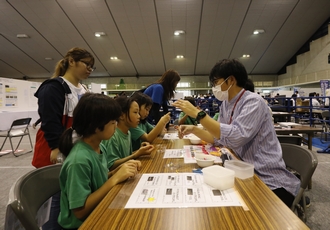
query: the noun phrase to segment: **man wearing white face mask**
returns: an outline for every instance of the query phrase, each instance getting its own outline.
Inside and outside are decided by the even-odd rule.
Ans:
[[[248,78],[247,73],[244,66],[238,60],[225,59],[215,64],[210,73],[209,79],[213,86],[212,89],[216,98],[223,101],[220,107],[219,117],[218,122],[214,120],[205,113],[190,105],[190,103],[182,100],[176,101],[173,105],[179,108],[191,117],[195,117],[205,129],[200,129],[193,126],[185,125],[181,125],[178,130],[181,138],[186,134],[193,133],[200,138],[209,143],[212,143],[217,146],[225,146],[231,148],[239,158],[254,165],[256,175],[290,208],[301,183],[297,177],[287,170],[283,159],[281,147],[276,135],[271,116],[270,116],[268,107],[261,96],[244,89]]]

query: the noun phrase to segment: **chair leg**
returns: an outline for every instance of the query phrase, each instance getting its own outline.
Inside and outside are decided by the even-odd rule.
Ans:
[[[6,141],[8,137],[9,136],[6,136],[4,141],[3,142],[2,147],[1,145],[0,152],[2,150]]]
[[[21,136],[19,141],[15,149],[14,149],[12,141],[10,137],[9,138],[12,150],[13,155],[16,157],[18,157],[25,154],[32,152],[33,148],[32,142],[30,136],[31,135],[28,135],[30,140],[31,148],[32,149],[28,151],[20,154],[15,154],[16,150],[17,151],[20,144],[24,136]]]

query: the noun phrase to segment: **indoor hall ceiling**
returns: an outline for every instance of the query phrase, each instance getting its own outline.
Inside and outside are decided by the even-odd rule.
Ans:
[[[207,75],[216,61],[225,58],[239,58],[246,67],[249,74],[276,74],[330,16],[330,0],[6,0],[0,0],[0,77],[22,79],[24,75],[31,79],[50,77],[58,60],[62,58],[70,48],[78,46],[89,50],[95,57],[96,69],[90,77],[158,76],[168,69],[175,69],[182,75]],[[263,29],[266,33],[258,35],[252,34],[255,29]],[[183,30],[186,34],[174,36],[174,30]],[[104,32],[107,36],[95,37],[94,32]],[[27,34],[29,38],[16,38],[17,34]],[[249,54],[250,58],[242,58],[242,54]],[[184,59],[177,59],[176,55],[183,55]],[[117,56],[118,60],[111,60],[110,56]],[[53,58],[49,62],[44,58]]]

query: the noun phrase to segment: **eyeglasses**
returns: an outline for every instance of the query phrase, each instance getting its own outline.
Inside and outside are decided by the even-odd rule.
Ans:
[[[79,61],[83,63],[84,63],[87,69],[88,69],[92,72],[97,68],[95,67],[94,67],[88,63],[84,61],[80,60]]]
[[[222,83],[220,84],[219,83],[222,78],[215,79],[212,83],[211,81],[211,86],[214,87],[218,85],[221,85],[226,81],[228,81],[226,80],[230,77],[227,77],[224,81],[220,82]]]

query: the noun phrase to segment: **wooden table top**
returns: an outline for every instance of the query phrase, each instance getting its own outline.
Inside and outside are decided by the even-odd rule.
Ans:
[[[107,195],[86,220],[79,229],[98,229],[169,229],[185,229],[189,230],[200,229],[300,229],[309,229],[257,176],[256,176],[245,180],[235,179],[235,188],[238,192],[245,203],[244,207],[224,207],[178,208],[128,209],[123,209],[139,178],[135,178],[115,186]],[[182,159],[163,159],[163,153],[157,153],[156,148],[150,157],[141,158],[142,164],[142,168],[141,173],[163,173],[174,172],[165,166],[172,162],[180,165],[177,172],[192,172],[192,168],[197,168],[197,164],[184,164]],[[165,145],[169,148],[181,148],[185,144],[190,144],[188,140],[163,140],[158,138],[154,144],[160,143]]]

